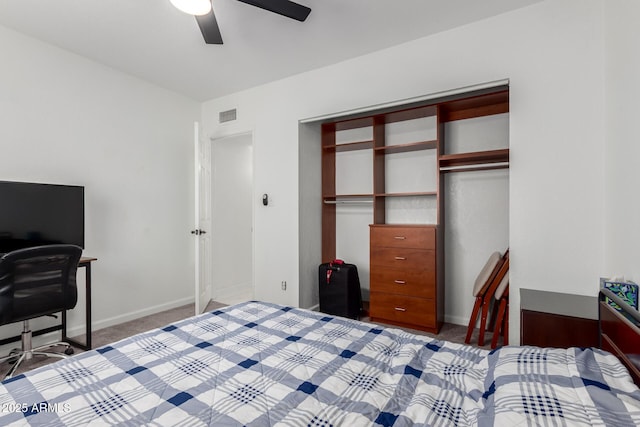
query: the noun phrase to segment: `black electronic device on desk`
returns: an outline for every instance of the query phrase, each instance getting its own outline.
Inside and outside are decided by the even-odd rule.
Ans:
[[[84,186],[0,181],[0,201],[2,205],[0,212],[0,253],[6,253],[22,248],[52,244],[71,244],[84,248]]]
[[[85,190],[85,186],[5,181],[0,181],[0,202],[3,206],[0,210],[0,255],[27,248],[62,244],[78,246],[84,250],[85,244]],[[63,309],[61,324],[32,332],[33,337],[57,330],[62,330],[62,338],[75,346],[86,350],[91,348],[91,265],[95,258],[84,256],[79,259],[78,268],[85,268],[85,304],[86,336],[85,343],[80,343],[67,337],[67,313]],[[20,336],[0,339],[0,345],[20,340]]]

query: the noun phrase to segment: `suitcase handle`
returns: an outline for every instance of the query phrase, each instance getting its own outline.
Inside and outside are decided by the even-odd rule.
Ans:
[[[326,274],[326,281],[328,285],[330,282],[331,275],[333,271],[338,271],[340,270],[340,266],[344,264],[344,261],[340,259],[335,259],[330,262],[329,263]]]
[[[344,261],[340,259],[333,259],[329,264],[329,268],[334,269],[339,269],[340,266],[344,264]]]

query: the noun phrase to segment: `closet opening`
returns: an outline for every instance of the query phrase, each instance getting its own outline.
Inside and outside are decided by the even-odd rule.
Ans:
[[[444,322],[467,326],[473,305],[473,281],[491,252],[507,250],[509,215],[509,86],[497,86],[346,116],[329,118],[313,123],[301,124],[301,148],[308,164],[308,153],[314,150],[320,169],[318,178],[301,177],[301,181],[319,181],[320,189],[313,205],[319,208],[321,244],[315,266],[339,258],[358,266],[364,300],[369,302],[370,320],[438,333]],[[317,145],[312,149],[302,139],[312,134]]]

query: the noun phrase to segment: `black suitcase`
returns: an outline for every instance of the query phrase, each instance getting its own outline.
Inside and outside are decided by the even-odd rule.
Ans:
[[[360,317],[362,309],[361,291],[358,273],[356,265],[345,263],[340,260],[335,260],[329,263],[324,263],[319,266],[319,299],[320,311],[327,314],[356,319]]]

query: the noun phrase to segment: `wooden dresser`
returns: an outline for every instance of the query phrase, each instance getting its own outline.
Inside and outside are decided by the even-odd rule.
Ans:
[[[371,320],[438,333],[442,323],[443,301],[442,295],[438,295],[436,239],[437,227],[425,225],[403,225],[371,224],[370,229],[370,312]]]

